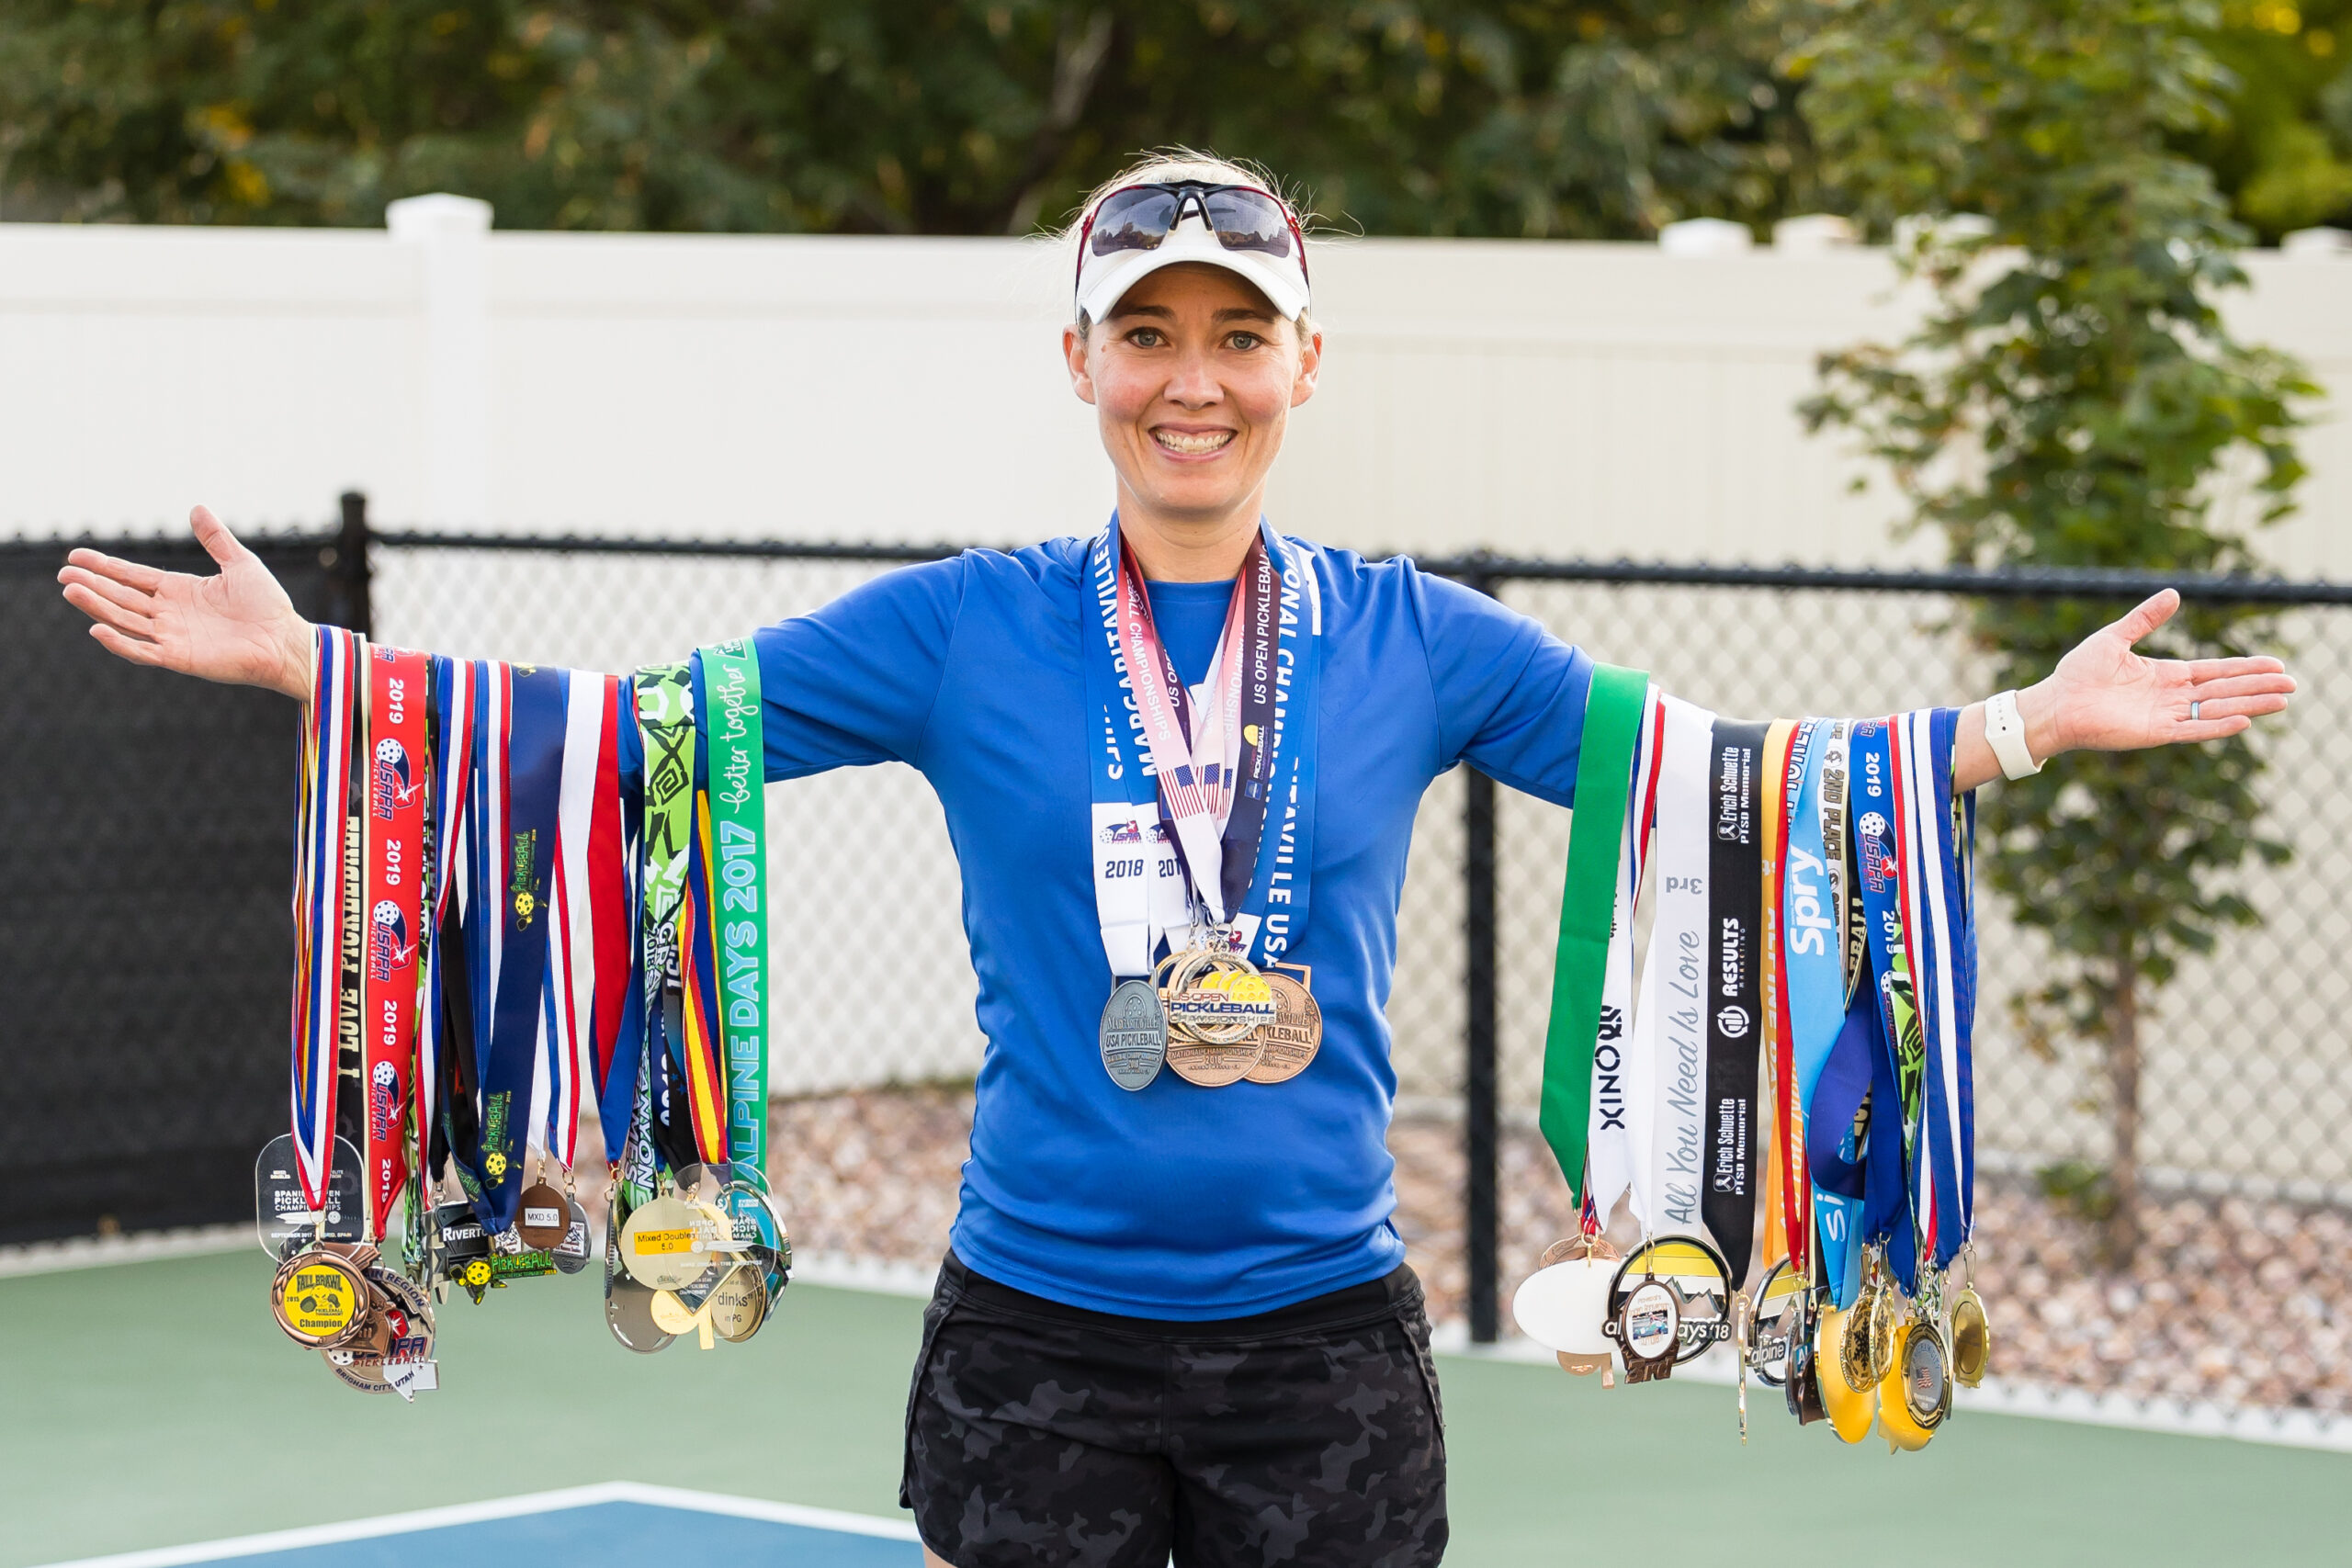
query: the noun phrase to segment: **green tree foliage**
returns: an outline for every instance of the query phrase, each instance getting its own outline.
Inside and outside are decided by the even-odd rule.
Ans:
[[[2327,223],[2352,228],[2352,0],[2226,0],[2210,42],[2213,55],[2230,71],[2226,119],[2185,140],[2182,145],[2212,168],[2240,220],[2267,241],[2296,229]]]
[[[8,216],[188,222],[376,224],[388,198],[436,188],[484,197],[513,228],[997,232],[1057,220],[1136,148],[1186,141],[1255,157],[1313,189],[1321,209],[1378,232],[1621,237],[1697,213],[1764,220],[1810,198],[1803,129],[1770,63],[1788,41],[1775,6],[1757,0],[1571,6],[1464,0],[1159,0],[1108,6],[1057,0],[770,0],[743,6],[544,0],[0,0],[0,212]]]
[[[2211,297],[2244,281],[2230,254],[2245,239],[2207,170],[2170,147],[2217,124],[2230,81],[2207,46],[2212,17],[2192,0],[1924,0],[1844,7],[1793,67],[1810,75],[1806,107],[1831,177],[1883,229],[1901,214],[1925,218],[1899,250],[1905,269],[1933,289],[1934,309],[1910,342],[1826,355],[1811,421],[1857,429],[1958,563],[2043,567],[2143,567],[2199,572],[2245,570],[2255,559],[2242,527],[2282,515],[2302,470],[2292,448],[2296,400],[2315,392],[2290,359],[2232,339]],[[1984,875],[2058,955],[2052,976],[2024,1010],[2041,1040],[2068,1032],[2102,1048],[2111,1132],[2112,1249],[2127,1258],[2136,1242],[2141,1018],[2184,955],[2213,951],[2218,932],[2256,919],[2229,874],[2253,856],[2278,863],[2287,851],[2257,828],[2260,753],[2242,737],[2224,743],[2070,757],[1994,793],[1983,816]],[[1991,601],[1974,609],[1973,628],[2005,684],[2028,685],[2119,607],[2078,602]],[[2235,654],[2270,635],[2269,623],[2220,608],[2190,606],[2155,639],[2177,657]],[[2227,516],[2213,499],[2233,463],[2252,515]]]

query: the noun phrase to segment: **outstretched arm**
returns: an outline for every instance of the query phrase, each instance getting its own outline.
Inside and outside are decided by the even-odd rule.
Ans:
[[[67,601],[92,619],[91,635],[107,649],[126,660],[221,682],[261,686],[303,701],[311,695],[313,633],[267,567],[203,505],[191,513],[190,528],[221,570],[211,577],[168,571],[85,548],[73,551],[58,575]]]
[[[2285,710],[2296,684],[2277,658],[2258,657],[2185,660],[2145,658],[2132,647],[2170,619],[2181,604],[2177,591],[2162,591],[2069,651],[2048,678],[2017,694],[2029,748],[2038,761],[2071,750],[2120,750],[2227,738],[2249,728],[2255,716]],[[2002,777],[2002,769],[1985,736],[1985,705],[1979,701],[1962,711],[1952,765],[1954,790],[1968,790]]]

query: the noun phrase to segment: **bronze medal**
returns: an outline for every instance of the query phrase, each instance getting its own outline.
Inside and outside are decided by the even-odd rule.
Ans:
[[[286,1335],[306,1348],[326,1349],[342,1348],[367,1332],[371,1313],[371,1294],[363,1270],[376,1260],[376,1249],[364,1244],[325,1243],[295,1253],[279,1265],[268,1296],[274,1315]]]
[[[571,1205],[560,1190],[542,1179],[526,1188],[520,1196],[514,1230],[522,1244],[532,1250],[551,1251],[564,1242],[570,1229]]]
[[[1617,1343],[1625,1359],[1628,1384],[1669,1378],[1680,1342],[1680,1316],[1677,1291],[1653,1277],[1645,1277],[1624,1295],[1616,1316],[1608,1325],[1609,1334]]]
[[[1324,1020],[1309,988],[1310,970],[1300,965],[1269,965],[1260,973],[1273,993],[1276,1009],[1274,1020],[1258,1030],[1263,1043],[1263,1059],[1246,1075],[1252,1083],[1277,1084],[1299,1075],[1316,1056],[1322,1040]]]
[[[674,1291],[699,1277],[711,1264],[709,1221],[698,1208],[677,1197],[665,1195],[654,1198],[629,1214],[618,1240],[619,1259],[630,1277],[651,1291]]]
[[[1130,977],[1115,986],[1102,1015],[1098,1032],[1099,1051],[1106,1072],[1119,1088],[1133,1092],[1145,1089],[1157,1077],[1168,1056],[1169,1025],[1157,991],[1148,980]]]

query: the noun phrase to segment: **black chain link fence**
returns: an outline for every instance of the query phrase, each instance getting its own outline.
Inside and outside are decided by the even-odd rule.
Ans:
[[[2045,967],[2044,953],[1987,897],[1977,1074],[1984,1189],[1980,1280],[2004,1303],[1998,1371],[2142,1394],[2352,1411],[2352,967],[2341,963],[2352,897],[2352,587],[2234,582],[2191,591],[2273,603],[2303,692],[2287,720],[2266,727],[2267,828],[2294,847],[2290,863],[2238,878],[2263,919],[2162,990],[2143,1031],[2143,1142],[2150,1240],[2129,1269],[2103,1261],[2096,1226],[2036,1173],[2110,1156],[2097,1055],[2071,1047],[2046,1060],[2017,1037],[2005,1002]],[[6,710],[0,786],[19,829],[0,842],[9,901],[0,974],[13,1082],[0,1100],[0,1241],[246,1217],[251,1153],[282,1122],[293,720],[275,698],[153,676],[104,657],[53,590],[62,543],[17,541],[0,550],[0,706]],[[938,807],[917,774],[897,766],[845,772],[772,790],[778,969],[797,1006],[775,1035],[778,1184],[808,1252],[932,1262],[945,1241],[980,1052],[953,861]],[[1399,1222],[1440,1314],[1492,1337],[1503,1292],[1567,1225],[1565,1189],[1533,1128],[1566,815],[1461,773],[1430,791],[1412,851],[1394,998]],[[1609,661],[1648,669],[1668,690],[1727,714],[1881,713],[1983,695],[1987,679],[1956,627],[1973,594],[2136,599],[2149,584],[2132,576],[2020,578],[1514,562],[1482,557],[1422,564],[1474,582]],[[307,611],[367,626],[380,640],[450,653],[620,671],[820,605],[879,571],[947,548],[500,538],[365,532],[356,507],[341,534],[271,543],[267,553]],[[164,565],[187,565],[187,550],[133,539],[105,547]]]

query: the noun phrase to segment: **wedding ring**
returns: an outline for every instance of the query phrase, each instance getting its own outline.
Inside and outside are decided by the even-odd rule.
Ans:
[[[2189,704],[2188,714],[2189,719],[2193,722],[2199,721],[2200,717],[2201,702],[2194,700]]]

